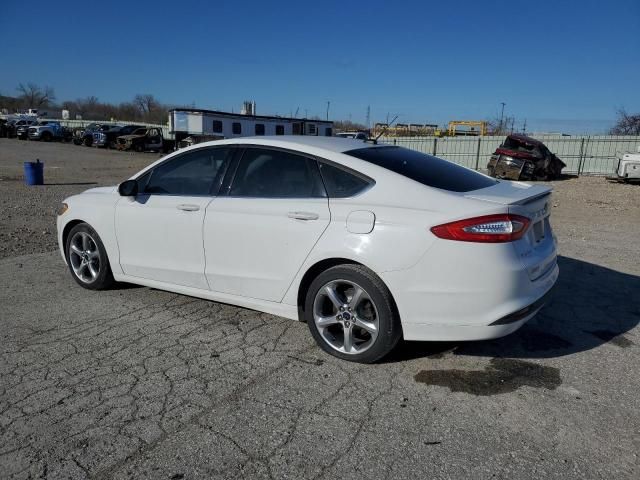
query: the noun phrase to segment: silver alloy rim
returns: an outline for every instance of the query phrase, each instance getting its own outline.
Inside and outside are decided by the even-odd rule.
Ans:
[[[315,324],[323,340],[334,349],[342,353],[354,355],[365,352],[375,343],[379,329],[379,319],[377,309],[369,294],[359,285],[354,282],[340,279],[326,283],[316,294],[313,306],[313,315]]]
[[[87,232],[76,232],[70,241],[69,254],[69,261],[76,277],[85,283],[91,283],[96,280],[100,272],[100,260],[98,248],[94,239]]]

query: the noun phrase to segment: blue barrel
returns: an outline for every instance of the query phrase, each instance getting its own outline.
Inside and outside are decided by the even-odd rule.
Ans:
[[[30,186],[33,185],[43,185],[44,181],[44,175],[43,173],[44,165],[38,158],[37,162],[24,162],[24,170],[25,184]]]

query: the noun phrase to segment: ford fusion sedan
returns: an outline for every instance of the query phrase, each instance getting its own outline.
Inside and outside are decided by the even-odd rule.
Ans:
[[[400,340],[482,340],[503,336],[518,329],[541,309],[557,278],[556,243],[549,219],[550,187],[498,180],[432,156],[395,146],[378,145],[355,140],[317,137],[280,136],[224,140],[204,143],[167,155],[118,186],[94,188],[65,200],[57,221],[60,250],[76,283],[88,289],[105,289],[117,282],[127,282],[249,308],[306,322],[317,344],[327,352],[345,360],[373,363],[391,351]]]

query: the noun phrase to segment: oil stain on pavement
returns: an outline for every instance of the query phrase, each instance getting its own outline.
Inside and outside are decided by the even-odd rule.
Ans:
[[[422,370],[414,376],[416,382],[432,385],[447,387],[453,392],[463,392],[479,396],[485,396],[508,393],[512,392],[523,386],[527,386],[552,390],[560,386],[562,382],[560,378],[559,369],[521,360],[494,358],[484,370]]]

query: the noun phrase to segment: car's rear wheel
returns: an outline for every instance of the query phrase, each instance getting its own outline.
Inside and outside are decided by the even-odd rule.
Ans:
[[[401,337],[401,325],[393,299],[387,287],[371,270],[359,265],[340,265],[326,270],[313,281],[307,292],[305,304],[305,317],[312,335],[320,347],[328,353],[345,360],[364,363],[373,363],[386,355],[394,348]]]
[[[50,142],[52,139],[52,134],[49,132],[43,132],[42,137],[41,137],[43,141],[48,142]]]
[[[85,146],[90,147],[92,146],[93,142],[93,141],[92,137],[88,136],[84,138],[83,142]]]
[[[80,285],[85,288],[93,290],[99,290],[106,289],[113,285],[114,281],[110,267],[105,247],[97,233],[91,226],[85,223],[81,223],[73,227],[67,237],[65,249],[68,266],[75,281]]]

